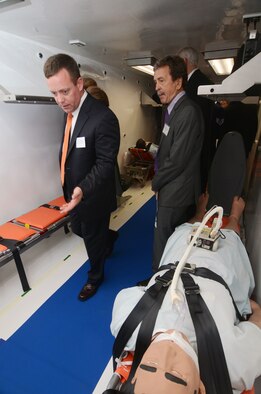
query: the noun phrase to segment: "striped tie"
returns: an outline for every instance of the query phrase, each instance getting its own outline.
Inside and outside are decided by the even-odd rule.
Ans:
[[[64,185],[65,169],[65,163],[68,150],[70,135],[71,128],[73,115],[70,113],[68,113],[67,118],[66,126],[65,128],[63,144],[62,148],[61,167],[61,181],[62,185]]]

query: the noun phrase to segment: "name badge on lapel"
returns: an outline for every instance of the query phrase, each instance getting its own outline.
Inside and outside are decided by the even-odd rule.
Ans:
[[[76,148],[84,148],[86,147],[85,138],[86,137],[77,137],[76,142]]]
[[[170,126],[165,123],[164,127],[162,131],[167,137],[170,127]]]

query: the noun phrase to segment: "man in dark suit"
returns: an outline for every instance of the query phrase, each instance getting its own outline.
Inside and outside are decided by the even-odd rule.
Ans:
[[[79,68],[75,60],[66,54],[58,54],[48,58],[44,66],[44,71],[48,86],[58,105],[68,114],[68,119],[72,114],[68,151],[65,147],[67,138],[63,139],[60,152],[62,184],[66,203],[61,210],[70,214],[72,231],[83,238],[87,251],[90,263],[87,282],[82,289],[79,295],[79,299],[84,301],[94,295],[104,278],[104,264],[108,248],[108,238],[110,215],[112,211],[116,209],[116,198],[114,169],[118,152],[120,137],[118,120],[112,111],[85,91],[83,87],[83,80],[80,75]]]
[[[183,60],[177,56],[168,56],[155,63],[154,70],[154,79],[156,86],[156,90],[162,104],[166,105],[166,113],[165,120],[155,164],[156,172],[152,182],[152,190],[156,193],[157,199],[157,210],[155,224],[153,259],[153,271],[157,271],[166,242],[177,226],[187,221],[193,215],[197,199],[200,193],[200,155],[202,146],[204,125],[202,115],[200,109],[186,94],[184,89],[187,78],[186,66]]]
[[[215,118],[215,105],[213,101],[204,97],[198,96],[197,92],[200,85],[209,85],[214,83],[198,68],[199,54],[193,47],[183,47],[177,54],[184,59],[186,65],[188,77],[185,89],[187,95],[199,105],[203,115],[205,127],[204,134],[204,138],[201,156],[201,191],[204,193],[206,189],[209,169],[216,150],[216,141]]]

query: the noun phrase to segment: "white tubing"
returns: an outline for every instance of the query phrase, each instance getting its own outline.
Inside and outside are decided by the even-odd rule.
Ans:
[[[170,287],[170,291],[171,299],[173,303],[177,301],[182,301],[180,296],[178,295],[177,290],[178,280],[180,279],[180,275],[186,263],[187,258],[194,244],[206,223],[214,214],[218,213],[218,217],[217,222],[210,235],[213,239],[222,225],[223,209],[222,207],[216,206],[206,213],[203,219],[196,232],[191,240],[182,257],[176,268]]]

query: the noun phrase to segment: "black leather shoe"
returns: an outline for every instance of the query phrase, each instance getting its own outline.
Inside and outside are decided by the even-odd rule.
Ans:
[[[99,286],[94,284],[86,283],[79,294],[78,298],[80,301],[84,301],[88,299],[94,295],[97,291]]]

